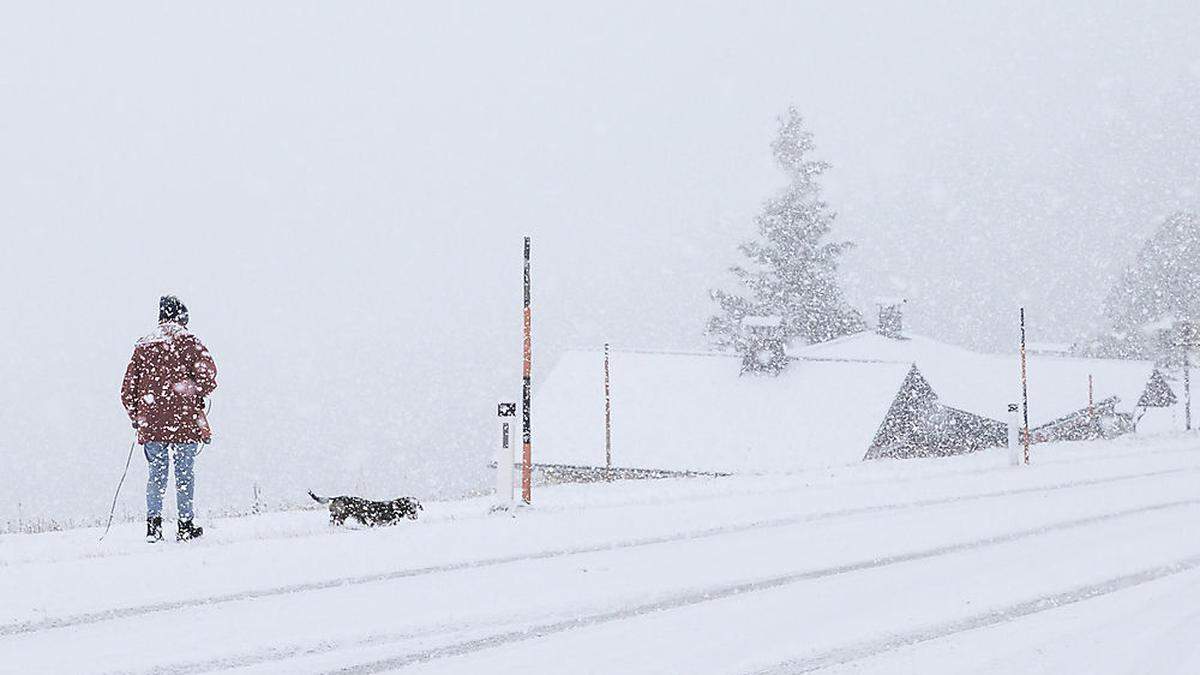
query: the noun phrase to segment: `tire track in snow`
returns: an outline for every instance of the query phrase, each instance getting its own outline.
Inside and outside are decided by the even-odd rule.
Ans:
[[[324,654],[348,649],[363,648],[412,640],[466,633],[479,627],[469,624],[443,625],[400,632],[374,634],[352,639],[333,639],[312,643],[278,644],[248,653],[233,654],[213,659],[175,663],[143,669],[109,671],[108,675],[127,675],[134,672],[143,675],[193,675],[224,670],[230,670]]]
[[[702,604],[743,594],[773,589],[797,583],[955,554],[995,546],[1041,535],[1093,525],[1138,515],[1180,508],[1200,506],[1200,499],[1190,499],[1156,504],[1060,522],[1005,534],[905,553],[858,561],[836,566],[786,574],[754,581],[711,587],[674,594],[659,600],[631,607],[561,620],[411,653],[392,658],[377,660],[328,672],[361,674],[384,672],[437,659],[452,657],[544,637],[572,630],[634,618],[649,614]],[[1152,574],[1156,570],[1175,569],[1168,565],[1142,574]],[[1194,566],[1200,565],[1200,556],[1196,556]],[[1076,589],[1076,593],[1084,594],[1087,589]]]
[[[1200,554],[1168,564],[1113,578],[1094,584],[1082,586],[1063,592],[1045,595],[1022,602],[991,610],[968,617],[904,633],[892,634],[807,657],[782,663],[762,670],[754,671],[758,675],[788,675],[808,673],[861,660],[909,646],[931,641],[965,632],[994,626],[1032,615],[1107,595],[1200,568]]]
[[[894,511],[932,507],[1041,492],[1050,492],[1200,471],[1200,466],[1175,468],[973,494],[858,507],[789,516],[750,523],[739,523],[677,533],[488,558],[362,575],[337,578],[241,591],[202,597],[130,606],[57,617],[0,625],[0,639],[4,637],[185,609],[209,607],[214,605],[402,579],[432,574],[468,570],[515,563],[681,542],[763,529]]]

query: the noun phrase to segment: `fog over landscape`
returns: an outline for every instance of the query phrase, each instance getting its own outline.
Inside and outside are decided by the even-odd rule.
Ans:
[[[255,6],[9,4],[0,11],[0,419],[0,526],[14,519],[101,520],[132,439],[117,393],[135,339],[154,328],[159,295],[178,293],[220,369],[211,417],[216,439],[199,458],[201,510],[247,509],[256,483],[270,504],[297,504],[307,488],[448,498],[487,486],[496,401],[520,397],[521,238],[533,237],[535,385],[566,348],[615,346],[704,350],[711,289],[725,285],[762,204],[784,181],[769,151],[781,114],[794,105],[815,137],[815,156],[833,165],[821,180],[836,218],[830,238],[855,242],[840,266],[848,300],[873,322],[875,297],[906,297],[906,329],[979,350],[1014,351],[1016,307],[1027,307],[1032,341],[1070,342],[1098,328],[1104,296],[1154,228],[1175,211],[1200,209],[1200,13],[1195,3],[929,3],[918,6],[682,2],[638,4],[259,4]],[[140,519],[142,461],[137,456],[117,514]]]

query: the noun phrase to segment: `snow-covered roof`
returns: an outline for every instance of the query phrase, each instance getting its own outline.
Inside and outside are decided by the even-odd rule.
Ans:
[[[901,363],[851,363],[808,361],[793,362],[778,376],[740,375],[741,361],[737,356],[654,353],[613,351],[610,359],[614,467],[725,472],[771,472],[855,463],[863,459],[911,366]],[[535,462],[587,466],[605,466],[603,353],[577,350],[564,355],[535,394],[533,427]]]
[[[820,359],[898,362],[916,364],[944,405],[1005,421],[1007,404],[1021,401],[1020,363],[1018,354],[990,354],[977,352],[917,335],[898,340],[867,332],[793,350],[792,354],[804,359]],[[1136,403],[1154,368],[1148,361],[1073,358],[1044,354],[1027,354],[1030,424],[1037,426],[1086,407],[1088,403],[1088,375],[1093,376],[1095,402],[1115,395],[1119,398],[1118,410],[1130,411]]]
[[[783,317],[776,315],[768,316],[750,316],[744,317],[741,321],[742,325],[748,327],[773,328],[780,327],[783,323]]]

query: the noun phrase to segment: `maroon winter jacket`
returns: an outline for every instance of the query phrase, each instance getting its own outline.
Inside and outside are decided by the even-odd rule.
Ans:
[[[204,410],[204,401],[216,388],[216,366],[210,354],[198,338],[177,323],[162,323],[155,332],[138,341],[125,374],[121,394],[122,403],[138,429],[138,442],[205,443],[211,441],[211,432]]]

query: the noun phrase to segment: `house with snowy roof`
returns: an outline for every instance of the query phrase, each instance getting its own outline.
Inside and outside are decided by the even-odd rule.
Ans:
[[[1160,373],[1154,385],[1169,389],[1160,396],[1146,397],[1157,372],[1151,361],[1080,358],[1042,352],[1027,354],[1028,407],[1032,440],[1068,440],[1130,431],[1135,420],[1144,416],[1153,428],[1167,428],[1173,423],[1175,394]],[[849,362],[894,362],[915,364],[946,406],[998,422],[1006,422],[1008,405],[1022,401],[1019,355],[1015,354],[992,354],[976,352],[918,335],[907,334],[891,336],[865,332],[794,350],[793,355],[802,360]]]
[[[763,473],[848,464],[869,459],[920,457],[960,454],[1007,444],[1010,407],[1023,399],[1018,355],[981,353],[903,331],[898,302],[882,303],[879,329],[786,351],[772,336],[778,321],[772,317],[754,318],[746,325],[765,347],[748,355],[619,351],[610,355],[611,401],[605,407],[604,354],[599,351],[575,351],[565,354],[538,391],[538,461],[543,471],[572,471],[578,479],[600,470],[630,476],[687,473]],[[1176,427],[1176,397],[1167,378],[1148,361],[1078,358],[1048,348],[1027,354],[1028,412],[1033,442],[1114,436],[1142,426],[1158,429]]]
[[[611,467],[618,472],[705,473],[771,473],[856,463],[868,458],[960,453],[1004,442],[1006,426],[970,413],[945,407],[917,367],[907,362],[890,360],[789,359],[789,365],[776,375],[751,375],[744,372],[741,356],[727,354],[614,351],[610,358]],[[604,354],[599,351],[574,351],[564,354],[538,390],[537,461],[543,469],[586,473],[606,468],[606,409],[604,397]]]

